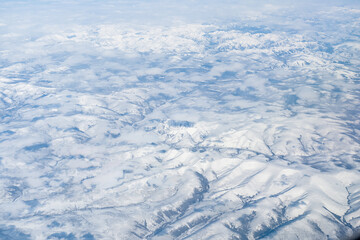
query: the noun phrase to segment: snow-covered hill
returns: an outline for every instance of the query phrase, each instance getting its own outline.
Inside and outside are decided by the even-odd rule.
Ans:
[[[118,2],[109,0],[101,2],[36,1],[32,4],[25,1],[2,1],[0,5],[0,239],[343,239],[360,231],[360,85],[360,4],[334,1],[307,6],[274,4],[259,2],[259,6],[229,1],[222,3],[180,3],[155,1],[152,5],[144,1]]]

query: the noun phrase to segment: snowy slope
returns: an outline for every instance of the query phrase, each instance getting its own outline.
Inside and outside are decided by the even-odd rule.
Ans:
[[[360,110],[359,76],[360,62],[360,5],[338,1],[310,6],[285,5],[279,2],[257,6],[229,1],[221,5],[212,0],[208,5],[187,2],[181,6],[177,3],[156,1],[152,4],[141,1],[68,2],[36,1],[32,4],[21,1],[5,1],[0,4],[0,175],[0,239],[343,239],[360,231]],[[159,10],[155,17],[149,13],[153,8]],[[140,22],[142,12],[146,20]],[[192,16],[197,9],[200,15]],[[56,19],[64,14],[63,20]],[[218,11],[223,6],[224,12]]]

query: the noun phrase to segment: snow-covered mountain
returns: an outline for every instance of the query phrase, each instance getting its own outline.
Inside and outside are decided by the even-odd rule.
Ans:
[[[228,1],[186,1],[180,4],[174,1],[42,1],[6,1],[0,2],[0,239],[344,239],[360,232],[360,4],[354,1],[335,1],[301,4],[277,1],[252,3]]]

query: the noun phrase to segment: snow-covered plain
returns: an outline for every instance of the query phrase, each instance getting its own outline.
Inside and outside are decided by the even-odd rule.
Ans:
[[[355,1],[306,1],[301,4],[294,1],[190,1],[92,1],[19,1],[2,0],[0,4],[0,239],[293,239],[343,239],[360,232],[360,5]]]

